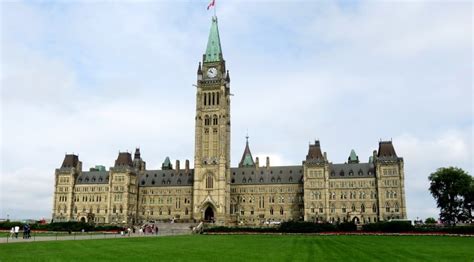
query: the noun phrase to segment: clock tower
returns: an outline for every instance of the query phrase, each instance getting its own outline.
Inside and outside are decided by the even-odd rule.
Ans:
[[[195,146],[193,194],[193,217],[197,220],[213,221],[219,224],[229,223],[230,205],[230,91],[230,77],[223,56],[220,41],[217,18],[213,16],[206,51],[198,67],[197,76],[196,112],[195,121]]]

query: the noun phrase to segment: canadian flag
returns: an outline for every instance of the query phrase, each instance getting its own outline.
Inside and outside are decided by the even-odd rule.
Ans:
[[[208,5],[207,8],[208,11],[210,8],[215,6],[215,0],[211,0]]]

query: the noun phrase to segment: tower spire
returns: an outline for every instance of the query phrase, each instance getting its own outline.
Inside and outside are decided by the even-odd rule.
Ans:
[[[207,45],[205,54],[204,55],[204,62],[214,62],[223,61],[222,49],[221,46],[219,33],[218,26],[217,17],[213,16]]]

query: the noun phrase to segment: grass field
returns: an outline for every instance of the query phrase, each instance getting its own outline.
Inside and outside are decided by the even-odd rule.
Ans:
[[[279,235],[199,235],[197,236],[185,236],[146,238],[130,238],[103,240],[60,241],[4,244],[0,244],[0,261],[90,261],[94,260],[107,261],[236,261],[322,261],[330,260],[365,261],[474,261],[474,237],[418,236],[323,236]]]

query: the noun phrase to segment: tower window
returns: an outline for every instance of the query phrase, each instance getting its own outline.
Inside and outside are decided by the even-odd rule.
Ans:
[[[210,189],[213,188],[213,178],[211,174],[208,174],[206,180],[206,188]]]

